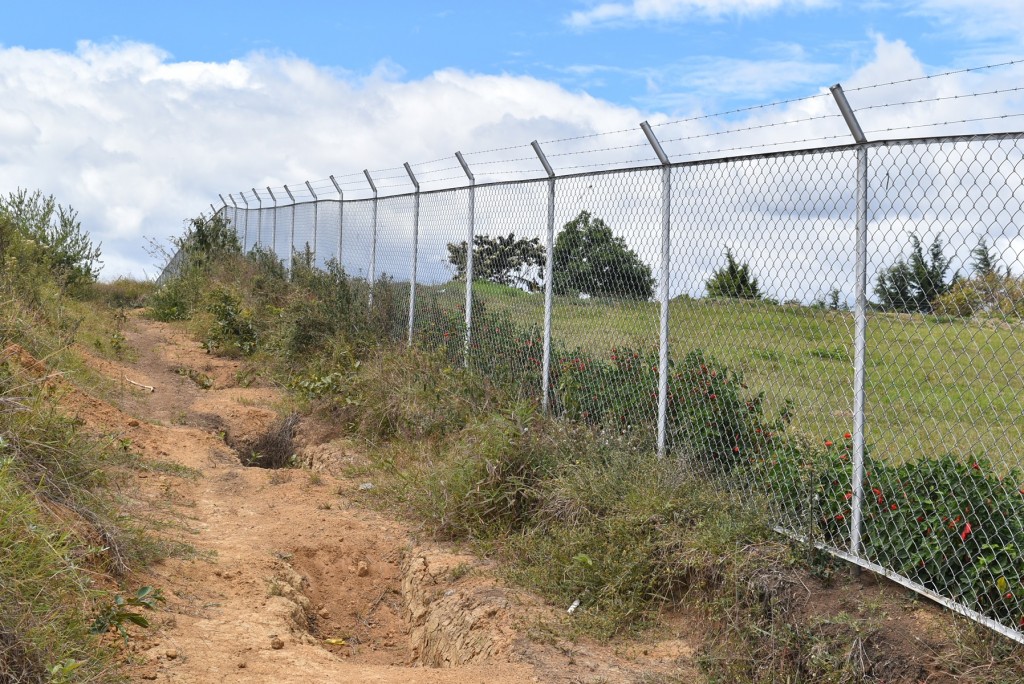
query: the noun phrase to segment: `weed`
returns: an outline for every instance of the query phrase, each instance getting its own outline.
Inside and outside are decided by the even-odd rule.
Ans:
[[[131,623],[143,628],[149,628],[149,621],[143,614],[132,610],[139,608],[151,611],[156,610],[157,603],[166,601],[161,590],[150,586],[142,586],[133,595],[125,596],[119,593],[115,594],[111,602],[102,609],[90,628],[90,632],[94,634],[105,634],[113,627],[127,643],[129,636],[126,624]]]

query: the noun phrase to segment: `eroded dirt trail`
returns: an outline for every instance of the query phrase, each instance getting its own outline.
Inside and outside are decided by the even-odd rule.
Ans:
[[[164,324],[134,318],[126,334],[139,359],[127,365],[93,358],[90,364],[121,383],[124,411],[72,390],[64,403],[93,429],[124,436],[145,457],[194,469],[194,478],[155,469],[138,474],[140,495],[134,513],[163,523],[168,537],[193,546],[192,556],[162,561],[132,581],[162,588],[168,601],[150,631],[133,639],[133,679],[184,682],[571,682],[701,681],[691,662],[693,650],[686,640],[616,646],[578,645],[553,637],[544,645],[526,636],[536,625],[561,613],[524,594],[499,585],[486,561],[431,546],[416,546],[404,525],[357,505],[348,497],[360,484],[317,471],[246,468],[229,444],[239,444],[267,431],[278,418],[273,406],[281,397],[273,388],[239,386],[239,363],[211,356],[181,331]],[[317,467],[344,456],[345,444],[307,444]],[[138,388],[138,384],[156,388],[152,394]]]

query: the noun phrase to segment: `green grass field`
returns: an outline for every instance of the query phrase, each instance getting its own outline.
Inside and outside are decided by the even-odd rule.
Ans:
[[[985,457],[1006,467],[1024,464],[1020,451],[1024,429],[1024,327],[999,321],[988,323],[931,316],[871,313],[868,320],[867,393],[867,441],[874,454],[895,462],[948,452],[968,458]],[[852,427],[853,389],[853,315],[849,312],[752,302],[678,298],[670,304],[670,350],[677,360],[693,349],[702,349],[742,372],[751,391],[764,391],[769,415],[792,401],[794,430],[818,439],[835,439]],[[657,349],[659,308],[656,303],[556,298],[552,316],[553,337],[569,348],[579,348],[607,360],[614,346]],[[543,323],[543,295],[478,281],[473,290],[489,311],[507,313],[517,325],[541,327]],[[464,301],[464,287],[458,283],[426,288],[456,306]]]

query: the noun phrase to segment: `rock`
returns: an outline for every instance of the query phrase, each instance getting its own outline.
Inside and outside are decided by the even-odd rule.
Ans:
[[[364,561],[359,561],[356,572],[357,576],[362,577],[366,577],[369,573],[369,569],[367,563]]]
[[[366,491],[374,489],[373,483],[367,482],[359,485],[358,490],[362,491]]]
[[[276,635],[272,637],[270,642],[272,649],[277,650],[281,650],[284,646],[284,642]]]
[[[145,680],[156,680],[157,678],[157,674],[155,673],[145,673],[141,675],[141,678]]]
[[[248,665],[244,662],[239,662],[236,666],[240,669],[245,669],[247,666]]]
[[[139,427],[141,423],[137,420],[133,419],[128,422],[128,426],[131,427]]]
[[[173,660],[178,657],[178,653],[177,649],[168,649],[165,653],[165,655],[168,660]]]
[[[318,612],[318,616],[321,618],[326,619],[330,616],[329,612],[325,607],[321,607]]]

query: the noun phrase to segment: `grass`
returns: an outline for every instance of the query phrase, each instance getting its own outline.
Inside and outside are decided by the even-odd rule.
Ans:
[[[868,443],[876,455],[899,464],[923,454],[953,453],[965,456],[985,454],[991,460],[1011,466],[1020,464],[1014,448],[1024,434],[1024,406],[1017,388],[1024,386],[1024,365],[1020,360],[1024,342],[1024,328],[1005,324],[987,325],[970,320],[872,312],[868,318],[866,379]],[[765,392],[767,412],[776,412],[793,402],[793,429],[819,440],[830,439],[852,428],[853,389],[853,315],[849,312],[755,302],[678,298],[670,303],[670,347],[677,359],[690,349],[702,349],[743,374],[751,390]],[[553,339],[607,360],[613,347],[657,348],[659,311],[657,303],[555,298],[552,316]],[[539,328],[543,323],[543,295],[478,281],[473,291],[490,311],[507,313],[518,326]],[[464,301],[464,287],[457,282],[423,289],[441,292],[446,306]]]

